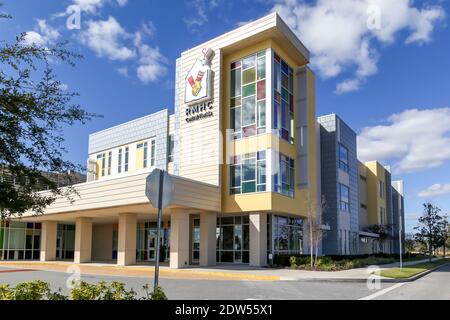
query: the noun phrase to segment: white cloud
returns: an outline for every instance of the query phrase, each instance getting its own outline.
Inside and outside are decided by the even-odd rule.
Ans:
[[[123,43],[126,40],[132,38],[132,36],[126,32],[115,18],[110,16],[107,20],[91,21],[93,20],[87,22],[87,29],[81,33],[81,41],[96,52],[99,57],[106,57],[112,60],[127,60],[133,58],[136,54],[133,48],[130,48]]]
[[[127,5],[128,4],[128,0],[117,0],[118,5],[122,7]]]
[[[155,81],[164,77],[167,73],[167,68],[165,65],[167,64],[167,60],[160,52],[158,47],[152,47],[146,44],[142,44],[142,39],[140,33],[136,33],[135,44],[138,49],[139,55],[139,65],[137,69],[137,75],[141,82],[145,84]]]
[[[115,70],[120,74],[125,77],[128,77],[129,75],[128,71],[128,67],[126,66],[122,66],[124,67],[120,67]]]
[[[336,88],[335,93],[340,94],[342,94],[350,92],[359,90],[361,85],[361,81],[358,79],[348,79],[337,84]]]
[[[199,27],[203,26],[204,24],[208,22],[208,13],[213,9],[217,8],[219,5],[221,0],[193,0],[188,2],[189,7],[191,7],[195,13],[195,14],[183,19],[186,25],[190,31],[197,31]]]
[[[141,29],[133,34],[127,32],[114,17],[110,17],[106,20],[90,21],[86,23],[87,28],[81,33],[81,38],[82,42],[92,49],[100,57],[105,57],[111,60],[128,61],[136,61],[136,75],[142,83],[147,84],[160,79],[167,74],[167,60],[160,51],[158,47],[153,47],[144,43],[144,39],[152,36],[155,30],[155,28],[151,22],[142,24]],[[129,73],[129,66],[123,66],[116,69],[122,76],[128,77]]]
[[[99,8],[100,8],[104,5],[106,1],[104,0],[73,0],[73,4],[79,6],[80,10],[91,14],[95,14]]]
[[[436,197],[438,196],[450,194],[450,183],[448,184],[435,184],[418,193],[418,196],[423,198],[427,198]]]
[[[58,31],[47,24],[46,20],[37,20],[37,26],[36,31],[32,31],[26,32],[25,37],[25,42],[28,46],[33,44],[41,46],[45,46],[53,43],[60,37],[60,33]]]
[[[445,16],[445,10],[439,6],[426,6],[419,8],[415,7],[413,1],[407,0],[318,0],[313,3],[300,0],[275,0],[279,2],[273,7],[273,11],[277,11],[311,51],[313,65],[324,79],[335,77],[345,72],[353,72],[352,77],[337,85],[336,93],[343,93],[357,90],[366,78],[376,73],[379,54],[375,47],[376,43],[387,45],[395,42],[396,37],[400,31],[410,32],[404,42],[409,43],[423,43],[431,41],[431,36],[437,22],[443,20]]]
[[[58,13],[52,15],[53,18],[58,18],[65,17],[71,14],[74,6],[78,7],[79,11],[83,12],[87,14],[94,15],[98,14],[99,9],[101,9],[105,4],[109,3],[113,3],[112,0],[73,0],[71,4],[66,7],[66,11]],[[115,3],[121,7],[128,5],[128,0],[114,0]]]
[[[387,120],[387,124],[364,128],[358,138],[358,156],[362,161],[377,160],[381,161],[386,160],[394,161],[393,169],[395,173],[417,171],[425,169],[439,167],[450,159],[450,108],[441,108],[439,109],[426,109],[422,110],[414,109],[410,109],[390,116]]]

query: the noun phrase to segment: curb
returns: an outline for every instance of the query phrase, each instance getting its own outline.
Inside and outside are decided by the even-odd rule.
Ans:
[[[403,283],[412,282],[417,280],[429,274],[430,273],[443,267],[450,264],[450,262],[448,262],[441,265],[440,265],[428,270],[426,270],[420,273],[408,278],[389,279],[387,280],[392,280],[389,282]]]
[[[201,277],[210,278],[216,278],[212,280],[233,280],[240,281],[238,280],[257,281],[281,281],[282,277],[278,276],[237,273],[233,273],[208,271],[195,271],[179,269],[167,269],[161,270],[160,268],[160,275],[164,276],[186,276],[199,277],[195,279],[201,280]],[[48,263],[39,262],[30,264],[24,263],[0,263],[0,266],[14,268],[19,266],[25,270],[32,271],[43,271],[64,273],[64,271],[58,270],[52,270],[51,266],[67,266],[76,265],[81,266],[78,264]],[[87,270],[83,270],[81,273],[93,275],[105,275],[99,272],[103,268],[112,271],[125,271],[150,272],[150,273],[154,272],[154,267],[145,268],[137,266],[126,267],[120,266],[93,266],[85,265]],[[108,275],[108,276],[139,277],[139,275],[121,274]]]
[[[438,269],[450,264],[448,261],[447,263],[437,266],[431,269],[427,270],[408,278],[373,278],[378,280],[382,283],[404,283],[413,282],[425,276]],[[286,280],[302,282],[330,282],[363,283],[367,282],[370,278],[341,278],[343,279],[335,278],[312,278],[308,279],[283,279]]]

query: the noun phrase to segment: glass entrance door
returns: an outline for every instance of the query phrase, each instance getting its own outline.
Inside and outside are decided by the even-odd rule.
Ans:
[[[249,263],[249,219],[248,215],[237,216],[233,216],[219,217],[217,221],[217,229],[216,233],[217,239],[217,262],[222,263],[242,263],[246,264]]]
[[[148,256],[148,261],[156,261],[156,245],[157,233],[157,229],[149,229],[148,232],[148,253],[147,258]]]

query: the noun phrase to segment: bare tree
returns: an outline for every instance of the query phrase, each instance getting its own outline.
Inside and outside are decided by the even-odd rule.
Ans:
[[[318,251],[319,245],[321,241],[326,235],[328,228],[324,227],[322,214],[327,210],[327,205],[326,201],[324,197],[321,198],[320,203],[316,198],[311,196],[310,192],[308,191],[305,197],[305,204],[307,209],[308,219],[307,223],[306,234],[309,240],[310,256],[311,261],[310,264],[312,269],[316,266],[318,259]]]

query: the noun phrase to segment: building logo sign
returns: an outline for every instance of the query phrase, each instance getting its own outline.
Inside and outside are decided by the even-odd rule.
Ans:
[[[214,51],[209,48],[204,48],[202,51],[204,58],[196,60],[193,66],[189,72],[185,80],[185,94],[186,114],[186,121],[189,122],[214,116],[212,110],[213,108],[211,86],[212,88],[212,80],[211,61],[214,56]]]

